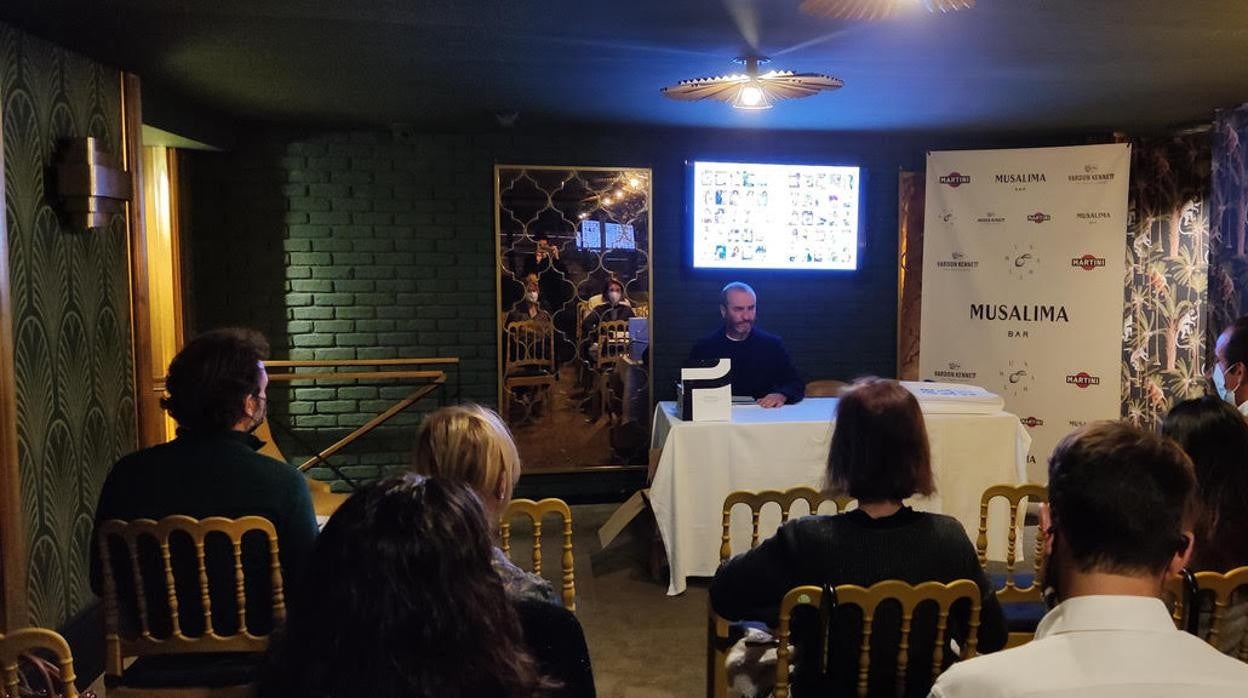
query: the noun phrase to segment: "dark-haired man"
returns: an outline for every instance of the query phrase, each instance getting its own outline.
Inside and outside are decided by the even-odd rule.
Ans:
[[[731,361],[732,395],[747,395],[755,399],[760,406],[770,408],[798,402],[804,397],[805,386],[780,338],[754,327],[757,307],[757,295],[749,285],[741,282],[731,282],[722,289],[720,309],[724,325],[709,336],[697,342],[691,350],[688,363],[692,364],[708,360],[727,358]]]
[[[1219,335],[1215,345],[1216,362],[1212,374],[1213,383],[1219,396],[1236,408],[1243,414],[1248,415],[1248,316],[1239,317]]]
[[[127,455],[112,466],[101,491],[95,519],[96,529],[106,520],[158,519],[177,514],[200,518],[219,516],[233,518],[254,514],[270,520],[276,529],[285,585],[294,585],[319,531],[306,481],[294,467],[256,452],[264,443],[251,434],[265,418],[267,375],[263,363],[269,347],[259,332],[225,328],[200,335],[188,343],[171,361],[166,381],[167,396],[160,402],[179,426],[175,440]],[[91,585],[98,593],[102,588],[99,553],[94,536],[91,551]],[[264,555],[252,555],[248,558],[263,565]]]
[[[1120,422],[1100,422],[1081,427],[1059,443],[1049,462],[1049,505],[1041,508],[1041,524],[1047,531],[1045,581],[1060,602],[1043,618],[1032,641],[1021,647],[957,664],[939,678],[930,695],[940,698],[996,696],[1125,698],[1189,696],[1216,698],[1248,695],[1248,665],[1224,655],[1195,636],[1178,630],[1160,597],[1164,579],[1177,573],[1191,557],[1195,479],[1191,462],[1174,442]]]

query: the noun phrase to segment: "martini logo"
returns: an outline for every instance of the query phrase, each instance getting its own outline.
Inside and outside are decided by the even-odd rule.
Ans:
[[[995,182],[1002,184],[1023,184],[1043,182],[1047,182],[1045,173],[1004,173],[995,175]]]
[[[1005,218],[993,212],[988,212],[983,216],[976,218],[976,222],[981,224],[992,225],[1002,224],[1005,222]]]
[[[1103,173],[1099,172],[1100,167],[1096,164],[1086,164],[1082,173],[1077,173],[1068,175],[1068,180],[1072,182],[1084,183],[1093,182],[1105,182],[1112,181],[1115,177],[1115,172]]]
[[[1100,377],[1090,375],[1085,372],[1080,372],[1076,374],[1066,376],[1066,384],[1074,385],[1081,389],[1085,389],[1090,386],[1099,385],[1101,381]]]
[[[979,265],[979,260],[967,259],[962,252],[954,251],[949,260],[939,260],[936,264],[937,268],[948,269],[965,270],[977,268]]]
[[[1027,216],[1027,220],[1034,223],[1039,224],[1052,220],[1052,216],[1042,212],[1038,211]]]
[[[1106,259],[1089,254],[1076,258],[1072,258],[1070,266],[1079,268],[1085,271],[1091,271],[1106,266]]]
[[[1112,214],[1107,211],[1082,211],[1076,213],[1076,217],[1081,220],[1087,221],[1090,223],[1102,220],[1107,220],[1112,219]]]
[[[1020,418],[1020,423],[1027,428],[1033,428],[1044,425],[1044,420],[1033,416],[1027,416],[1029,417]]]
[[[1021,305],[993,304],[970,304],[970,319],[978,320],[1018,322],[1069,322],[1067,309],[1062,305]]]
[[[960,173],[955,170],[947,175],[939,177],[939,183],[948,185],[953,188],[956,188],[964,184],[969,184],[971,181],[971,177]]]
[[[935,377],[947,380],[973,380],[977,377],[977,372],[963,370],[960,364],[956,362],[948,362],[948,370],[940,369],[933,372]]]

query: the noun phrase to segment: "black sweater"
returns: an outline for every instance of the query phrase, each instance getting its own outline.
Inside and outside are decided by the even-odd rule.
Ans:
[[[710,592],[713,610],[729,620],[761,620],[773,626],[778,622],[779,604],[785,593],[796,586],[855,584],[863,587],[894,578],[914,585],[927,581],[973,580],[981,587],[982,603],[978,652],[985,653],[1002,648],[1007,634],[1002,611],[961,523],[949,516],[918,512],[906,507],[891,516],[874,519],[858,510],[835,516],[810,516],[791,521],[758,547],[726,562],[715,576]],[[826,682],[799,662],[793,679],[797,695],[853,695],[856,682],[861,614],[856,608],[843,607],[834,615],[828,678]],[[895,606],[884,605],[876,616],[872,641],[871,695],[893,695],[895,664],[900,633],[899,616]],[[936,614],[921,606],[913,621],[906,695],[925,696],[931,684],[931,666]],[[795,615],[793,637],[798,647],[817,647],[813,613]],[[948,635],[963,645],[970,612],[965,603],[955,606]],[[946,665],[951,656],[946,650]]]
[[[731,362],[732,395],[747,395],[757,399],[774,392],[783,393],[788,403],[795,403],[803,399],[805,386],[783,343],[779,337],[755,328],[744,340],[735,341],[728,338],[721,327],[714,333],[698,341],[692,349],[689,358],[689,364],[712,359],[728,358]]]

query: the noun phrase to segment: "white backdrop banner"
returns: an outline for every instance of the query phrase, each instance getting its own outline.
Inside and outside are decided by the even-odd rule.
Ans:
[[[1120,418],[1121,338],[1130,145],[1114,144],[1040,149],[930,152],[927,163],[920,350],[920,374],[922,379],[977,384],[1003,396],[1006,410],[1017,414],[1034,438],[1027,471],[1031,481],[1047,482],[1046,461],[1056,443],[1074,427],[1091,420]]]

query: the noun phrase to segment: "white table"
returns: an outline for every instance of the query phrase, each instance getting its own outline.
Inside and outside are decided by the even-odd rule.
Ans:
[[[822,487],[837,399],[809,398],[797,404],[769,410],[751,404],[732,407],[732,422],[686,422],[677,418],[675,402],[659,402],[654,415],[651,446],[663,448],[649,495],[671,568],[670,595],[684,592],[687,576],[712,577],[718,566],[723,501],[731,491],[742,490],[784,489],[804,485]],[[997,411],[991,414],[925,414],[937,491],[931,498],[916,498],[909,503],[917,509],[950,514],[962,522],[973,542],[978,531],[979,499],[984,489],[995,484],[1025,482],[1026,458],[1031,439],[1015,415]],[[743,506],[733,519],[733,553],[747,549],[751,524]],[[761,518],[763,538],[778,528],[779,513],[769,506]],[[1005,540],[990,539],[989,557],[1005,559]],[[1005,505],[999,500],[996,514],[1003,514]]]

